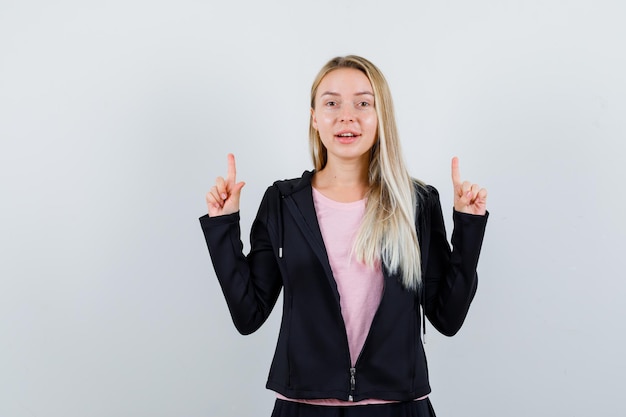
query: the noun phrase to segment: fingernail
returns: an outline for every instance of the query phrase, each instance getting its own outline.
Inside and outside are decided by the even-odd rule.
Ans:
[[[227,194],[226,193],[222,193],[221,195],[222,199],[226,200],[225,199],[227,198]]]

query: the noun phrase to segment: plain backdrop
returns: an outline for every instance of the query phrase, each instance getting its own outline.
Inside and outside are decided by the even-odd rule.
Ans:
[[[626,228],[623,160],[626,149],[626,4],[620,0],[455,0],[179,1],[113,0],[109,2],[0,0],[0,417],[223,416],[270,416],[274,395],[264,388],[280,320],[279,307],[260,331],[244,338],[235,331],[213,272],[198,221],[205,212],[204,196],[218,175],[225,175],[227,152],[237,155],[239,179],[246,181],[242,199],[244,243],[263,192],[274,180],[295,177],[311,167],[307,141],[310,84],[320,67],[333,56],[354,53],[368,57],[384,71],[394,95],[403,148],[412,175],[438,187],[449,228],[451,224],[450,158],[459,155],[463,177],[488,187],[490,217],[479,269],[479,290],[462,331],[447,339],[430,328],[427,349],[433,392],[431,398],[439,416],[623,416],[626,289],[624,268]]]

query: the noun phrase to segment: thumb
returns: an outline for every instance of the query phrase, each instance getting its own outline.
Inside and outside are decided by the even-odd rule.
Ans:
[[[236,183],[233,187],[232,193],[235,194],[240,194],[242,189],[245,185],[245,182],[241,181],[243,182]]]
[[[230,198],[233,200],[238,203],[240,198],[241,191],[245,184],[245,182],[241,182],[234,184],[230,192]]]
[[[239,211],[240,197],[241,190],[245,184],[244,182],[240,182],[233,185],[230,189],[228,194],[228,198],[224,202],[223,209],[221,214],[230,214]]]

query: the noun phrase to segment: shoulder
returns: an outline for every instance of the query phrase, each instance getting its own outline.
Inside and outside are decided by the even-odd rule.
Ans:
[[[272,186],[269,187],[268,192],[272,191],[284,196],[290,195],[296,192],[306,188],[310,188],[311,184],[311,179],[313,175],[313,171],[304,171],[302,176],[295,178],[280,180],[274,182]]]
[[[433,186],[416,179],[413,179],[413,183],[416,200],[417,205],[422,207],[431,205],[439,202],[439,193],[437,189]]]
[[[271,212],[275,209],[278,209],[282,199],[308,187],[310,191],[311,178],[314,172],[309,171],[305,171],[301,177],[279,180],[276,181],[266,189],[261,204],[260,212]]]

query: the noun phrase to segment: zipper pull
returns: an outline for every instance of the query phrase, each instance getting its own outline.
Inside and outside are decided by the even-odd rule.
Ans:
[[[356,368],[352,367],[350,369],[350,389],[351,393],[348,397],[348,401],[352,402],[353,400],[354,402],[352,394],[354,392],[355,388],[355,380]]]

